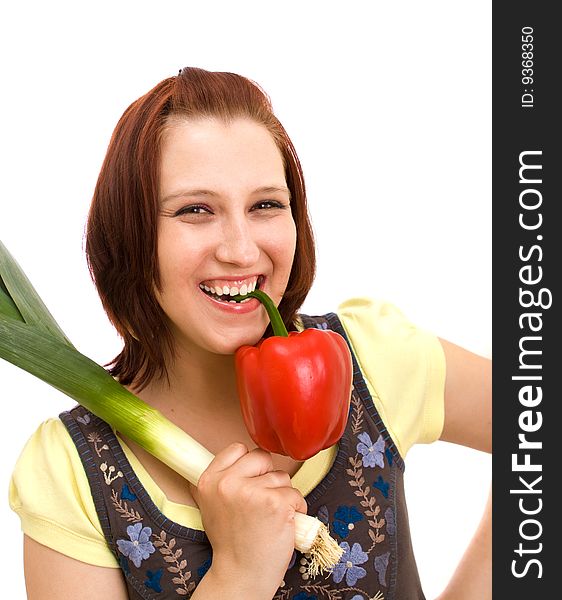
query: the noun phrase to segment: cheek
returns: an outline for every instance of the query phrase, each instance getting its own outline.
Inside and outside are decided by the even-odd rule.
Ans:
[[[285,267],[291,268],[293,262],[296,246],[296,227],[294,222],[291,217],[290,221],[285,223],[281,226],[276,227],[270,234],[269,241],[272,256],[281,264]]]
[[[173,282],[179,275],[181,261],[178,258],[177,250],[164,242],[159,242],[158,247],[158,264],[160,279],[160,292],[165,295],[169,294]]]
[[[160,283],[163,288],[166,284],[174,270],[173,263],[173,258],[176,253],[173,244],[173,237],[170,225],[165,220],[161,220],[158,226],[157,235],[157,253],[158,267],[160,278]]]
[[[163,286],[167,283],[177,283],[190,275],[201,260],[208,252],[209,236],[199,235],[198,233],[179,228],[168,227],[161,230],[159,235],[157,251],[158,255],[158,262],[161,282]]]

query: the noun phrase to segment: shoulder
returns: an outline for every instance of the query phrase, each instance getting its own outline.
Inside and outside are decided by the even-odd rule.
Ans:
[[[338,306],[336,312],[346,330],[358,334],[365,330],[378,336],[405,338],[415,332],[416,328],[396,305],[388,301],[364,296],[346,299]]]
[[[24,487],[29,483],[29,474],[34,474],[39,476],[41,480],[49,479],[53,480],[64,476],[75,475],[73,467],[76,459],[79,459],[76,449],[63,423],[57,418],[49,418],[41,423],[31,435],[24,446],[16,464],[13,475],[13,479]]]
[[[88,481],[75,445],[61,420],[57,418],[49,418],[41,423],[26,442],[13,470],[9,488],[9,505],[20,518],[23,532],[37,541],[66,555],[101,566],[115,566],[116,562],[107,547],[92,498]]]
[[[434,334],[413,324],[398,307],[388,301],[365,297],[355,297],[342,302],[336,310],[378,411],[403,457],[414,443],[428,443],[438,439],[443,426],[444,413],[445,357],[440,341]]]
[[[437,336],[413,324],[398,307],[387,301],[363,297],[358,297],[344,301],[338,307],[336,312],[353,348],[357,351],[358,359],[366,358],[373,362],[373,358],[385,365],[385,369],[395,367],[402,372],[405,367],[412,369],[424,367],[420,362],[423,354],[430,352],[437,363],[443,366],[445,358]]]

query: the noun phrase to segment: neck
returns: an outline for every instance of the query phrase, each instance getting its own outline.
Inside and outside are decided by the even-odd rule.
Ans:
[[[192,429],[192,425],[212,417],[215,421],[219,415],[236,420],[241,417],[236,386],[236,379],[233,355],[221,355],[208,352],[196,352],[180,349],[177,353],[174,361],[168,364],[168,378],[154,379],[142,392],[136,392],[139,397],[152,406],[177,425],[187,430]]]

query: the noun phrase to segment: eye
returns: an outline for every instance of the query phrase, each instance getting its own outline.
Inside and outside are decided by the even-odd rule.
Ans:
[[[266,201],[261,201],[257,203],[253,206],[252,210],[259,209],[269,209],[274,208],[283,209],[288,207],[278,201],[272,200],[264,200]]]
[[[188,206],[184,206],[174,213],[174,216],[191,215],[205,214],[210,212],[209,208],[203,205],[190,205]]]

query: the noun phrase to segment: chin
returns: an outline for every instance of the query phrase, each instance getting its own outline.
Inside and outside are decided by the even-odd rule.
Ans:
[[[230,340],[223,339],[210,341],[208,342],[207,349],[216,354],[223,355],[234,355],[237,349],[244,345],[255,346],[262,338],[265,331],[265,327],[262,332],[254,335],[250,335],[246,334],[237,336],[232,336]]]

